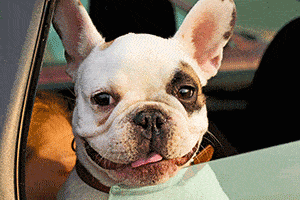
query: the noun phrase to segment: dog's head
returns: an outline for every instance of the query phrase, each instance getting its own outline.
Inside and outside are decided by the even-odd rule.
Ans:
[[[231,36],[236,16],[235,6],[233,0],[201,0],[193,7],[180,28],[173,38],[165,39],[152,35],[131,33],[118,38],[112,42],[107,43],[96,30],[80,2],[74,2],[70,0],[61,0],[58,4],[54,18],[54,24],[62,40],[66,50],[66,58],[68,62],[68,71],[75,83],[76,105],[73,116],[73,130],[76,140],[78,158],[93,175],[107,185],[118,183],[130,186],[140,186],[157,184],[164,182],[176,174],[178,170],[190,163],[201,142],[202,138],[208,127],[205,100],[202,90],[208,79],[216,74],[222,60],[223,48]]]

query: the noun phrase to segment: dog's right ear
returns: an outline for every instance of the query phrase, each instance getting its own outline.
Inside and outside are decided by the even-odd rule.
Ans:
[[[95,46],[105,46],[105,41],[96,28],[92,22],[87,12],[79,0],[57,0],[57,4],[54,15],[53,22],[54,27],[61,39],[65,50],[65,55],[68,65],[67,72],[72,78],[74,82],[77,72],[79,65],[90,53]]]
[[[207,80],[216,74],[221,65],[221,61],[223,56],[223,49],[229,40],[232,34],[236,19],[236,8],[233,0],[199,0],[190,11],[183,22],[173,39],[174,39],[181,43],[185,50],[198,64],[204,75]]]

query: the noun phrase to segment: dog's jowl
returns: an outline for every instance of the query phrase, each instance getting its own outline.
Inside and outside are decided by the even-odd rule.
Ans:
[[[201,88],[206,85],[207,80],[216,74],[220,66],[224,47],[231,36],[236,17],[235,5],[232,0],[201,0],[194,6],[173,38],[167,39],[147,34],[135,34],[131,33],[120,37],[109,43],[98,33],[87,13],[78,0],[59,0],[55,11],[53,23],[65,47],[68,64],[68,72],[75,82],[76,104],[73,115],[72,126],[76,142],[77,168],[73,172],[60,193],[60,198],[81,198],[98,188],[106,188],[98,192],[105,198],[109,197],[106,193],[110,187],[117,184],[129,187],[139,187],[163,183],[175,175],[181,168],[190,165],[201,143],[202,138],[208,127],[205,98]],[[100,187],[90,184],[87,178],[82,178],[82,171],[92,178]]]

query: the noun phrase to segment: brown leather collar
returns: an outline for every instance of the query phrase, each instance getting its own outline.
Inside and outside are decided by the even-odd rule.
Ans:
[[[83,181],[88,185],[95,189],[103,192],[108,194],[111,188],[104,185],[97,179],[83,166],[79,160],[77,160],[76,163],[75,168],[76,166],[76,171],[78,175],[81,179]]]
[[[212,158],[214,152],[214,148],[210,145],[207,146],[194,157],[194,161],[193,164],[198,164],[210,161]]]
[[[78,175],[81,179],[83,181],[88,185],[95,189],[103,192],[108,194],[111,188],[104,185],[97,179],[83,166],[79,160],[77,160],[75,165],[76,169]],[[194,161],[193,164],[198,164],[210,161],[212,157],[214,152],[214,148],[210,145],[209,145],[201,151],[194,157]]]

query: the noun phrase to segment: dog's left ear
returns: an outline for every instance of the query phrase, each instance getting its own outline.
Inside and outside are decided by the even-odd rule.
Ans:
[[[183,23],[173,38],[174,39],[179,41],[184,48],[186,52],[194,58],[204,73],[207,80],[216,74],[220,66],[223,55],[223,49],[232,34],[236,19],[236,9],[233,0],[199,0],[195,6],[191,10],[188,14]]]
[[[53,22],[54,27],[61,39],[65,50],[65,56],[68,64],[67,73],[75,80],[77,74],[77,70],[80,64],[90,53],[94,47],[99,46],[99,48],[105,48],[106,44],[104,39],[97,30],[89,16],[87,12],[79,0],[57,0],[56,8],[54,13]]]

